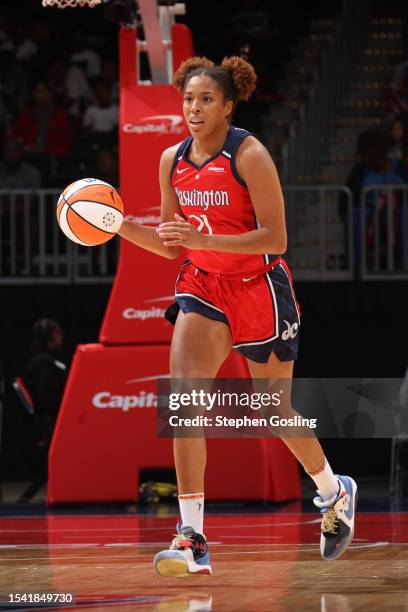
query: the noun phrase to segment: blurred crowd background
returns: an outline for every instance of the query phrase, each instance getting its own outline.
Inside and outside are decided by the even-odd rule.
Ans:
[[[55,8],[44,9],[38,0],[30,0],[24,13],[12,2],[0,6],[0,143],[1,147],[0,188],[22,188],[61,187],[78,176],[93,175],[118,185],[118,150],[117,133],[118,111],[118,73],[117,26],[104,19],[102,8],[60,11]],[[292,2],[282,8],[263,0],[238,0],[232,8],[230,2],[217,2],[216,11],[204,10],[194,2],[187,2],[187,11],[184,20],[192,28],[197,54],[204,54],[219,62],[224,55],[239,54],[252,61],[258,74],[257,94],[248,105],[243,105],[236,115],[236,123],[258,132],[262,129],[260,117],[268,113],[271,105],[283,99],[276,85],[283,73],[294,43],[307,28],[310,14],[320,10],[319,1],[306,7]],[[297,18],[285,23],[284,16],[296,7]],[[331,8],[334,13],[341,2],[335,2]]]
[[[115,185],[119,184],[117,127],[118,117],[118,73],[117,26],[103,18],[103,8],[60,11],[54,8],[44,9],[39,1],[31,0],[23,13],[14,3],[4,3],[0,8],[0,188],[62,187],[79,176],[96,176]],[[340,1],[303,3],[289,2],[283,6],[263,0],[237,0],[232,8],[230,2],[217,2],[216,11],[204,10],[194,2],[187,2],[187,13],[184,19],[192,29],[197,52],[218,61],[225,55],[240,54],[253,63],[258,74],[258,89],[252,101],[238,110],[235,122],[262,136],[265,130],[262,119],[284,103],[287,92],[280,90],[280,84],[296,41],[305,33],[314,14],[335,15],[341,6]],[[362,131],[355,144],[355,166],[347,181],[357,199],[362,184],[375,181],[375,174],[401,182],[406,182],[408,157],[407,136],[408,102],[408,60],[407,19],[403,16],[402,32],[404,55],[377,102],[383,108],[381,124]]]
[[[96,28],[89,18],[81,22],[81,16],[64,13],[64,19],[56,9],[44,10],[39,3],[31,3],[31,10],[23,13],[11,5],[0,8],[0,128],[2,152],[2,161],[0,169],[0,188],[32,188],[62,186],[74,175],[97,175],[111,183],[118,185],[117,153],[118,91],[118,75],[115,30],[104,19]]]

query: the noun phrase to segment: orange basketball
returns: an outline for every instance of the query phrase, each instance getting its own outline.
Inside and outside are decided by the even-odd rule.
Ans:
[[[115,189],[109,184],[98,179],[86,178],[74,182],[64,189],[58,200],[56,214],[60,228],[69,239],[84,246],[93,246],[105,243],[113,237],[119,230],[123,220],[124,207],[121,198]]]

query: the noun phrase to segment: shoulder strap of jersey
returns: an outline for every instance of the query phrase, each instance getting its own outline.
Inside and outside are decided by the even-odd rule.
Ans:
[[[176,167],[178,163],[182,157],[187,148],[190,146],[192,139],[191,135],[181,142],[176,152],[171,169],[170,174],[170,181],[171,181]]]
[[[246,187],[246,184],[239,174],[237,169],[235,160],[237,151],[243,140],[249,136],[253,135],[252,133],[244,129],[238,128],[232,125],[230,128],[221,154],[229,158],[231,166],[231,170],[235,178],[242,186]]]

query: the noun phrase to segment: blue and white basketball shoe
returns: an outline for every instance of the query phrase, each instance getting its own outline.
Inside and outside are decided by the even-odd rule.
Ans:
[[[339,487],[338,493],[330,499],[323,501],[319,494],[313,499],[314,503],[320,510],[322,514],[320,549],[322,557],[327,560],[333,560],[339,557],[351,542],[354,535],[354,528],[355,514],[357,502],[357,486],[354,480],[347,476],[337,476]]]
[[[159,552],[154,559],[154,566],[158,574],[167,577],[185,577],[191,575],[195,575],[212,574],[212,569],[210,563],[210,557],[206,540],[204,536],[195,532],[193,528],[189,526],[176,527],[178,532],[172,542],[169,549]]]

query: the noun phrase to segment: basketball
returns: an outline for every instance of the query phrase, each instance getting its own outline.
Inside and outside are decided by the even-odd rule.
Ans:
[[[56,211],[58,224],[66,237],[80,245],[87,246],[94,246],[102,244],[111,239],[118,231],[122,223],[124,210],[122,201],[120,196],[112,186],[104,181],[92,178],[86,178],[78,180],[66,187],[59,197]]]

